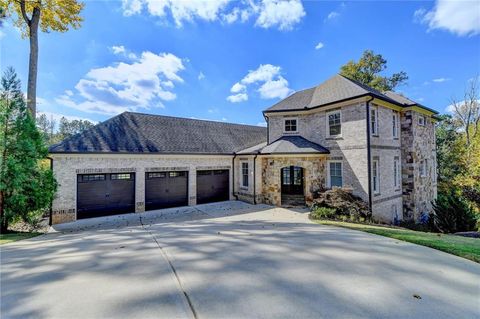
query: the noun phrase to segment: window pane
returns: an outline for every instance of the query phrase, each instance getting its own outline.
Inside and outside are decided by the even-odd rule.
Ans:
[[[340,176],[332,176],[331,179],[331,187],[342,187],[342,177]]]

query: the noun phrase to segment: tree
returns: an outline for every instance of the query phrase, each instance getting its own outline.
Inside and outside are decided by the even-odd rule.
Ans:
[[[7,15],[15,17],[15,25],[22,30],[22,37],[28,37],[30,41],[29,72],[27,87],[27,107],[35,118],[36,110],[36,91],[38,64],[38,54],[39,50],[38,43],[38,29],[40,25],[41,31],[46,32],[54,31],[61,32],[67,32],[70,26],[75,29],[79,28],[83,20],[80,13],[84,6],[84,4],[76,0],[0,0],[0,7],[4,8]]]
[[[387,67],[387,60],[383,58],[381,54],[376,54],[371,50],[365,50],[358,62],[350,61],[341,67],[340,74],[344,76],[362,83],[378,90],[382,92],[391,90],[400,85],[405,84],[408,79],[407,74],[403,71],[394,74],[389,77],[387,76],[382,76],[381,74]]]
[[[466,148],[470,147],[472,140],[477,136],[480,122],[480,96],[478,88],[478,77],[475,77],[470,83],[469,87],[465,91],[463,101],[459,101],[455,98],[452,98],[451,103],[451,109],[454,115],[454,118],[458,123],[461,129],[465,132],[466,138]]]
[[[438,176],[439,187],[442,188],[443,186],[447,189],[451,187],[451,182],[465,169],[462,163],[462,159],[465,150],[461,141],[461,134],[458,130],[458,126],[451,115],[441,115],[438,123],[436,126],[436,144]]]
[[[36,127],[35,121],[26,106],[20,83],[14,70],[10,68],[4,73],[1,81],[0,94],[0,180],[0,233],[7,232],[9,223],[18,219],[28,220],[29,213],[47,208],[53,199],[57,186],[51,168],[41,161],[48,155],[48,150],[44,143],[42,135]]]
[[[54,134],[54,130],[56,125],[56,121],[52,118],[49,120],[45,114],[40,115],[42,116],[37,117],[36,121],[37,125],[37,127],[43,135],[44,136],[44,140],[47,145],[50,145],[55,136]]]
[[[73,120],[69,121],[64,117],[63,116],[60,120],[59,129],[60,140],[70,137],[83,131],[94,126],[94,124],[87,120]]]

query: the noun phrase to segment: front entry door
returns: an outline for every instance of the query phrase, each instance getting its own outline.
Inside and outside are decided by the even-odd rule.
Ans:
[[[303,195],[303,168],[294,166],[291,166],[282,168],[281,172],[282,180],[282,193],[292,195]]]

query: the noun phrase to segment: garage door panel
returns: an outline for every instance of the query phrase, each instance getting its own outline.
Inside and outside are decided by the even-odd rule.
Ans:
[[[197,203],[200,204],[220,201],[224,201],[229,199],[229,170],[201,170],[197,172]]]
[[[96,217],[124,213],[134,212],[135,208],[135,173],[124,173],[118,174],[90,174],[78,175],[77,180],[77,219]]]
[[[145,192],[146,210],[150,210],[163,208],[183,206],[188,205],[188,171],[170,172],[154,172],[146,173],[146,183]]]

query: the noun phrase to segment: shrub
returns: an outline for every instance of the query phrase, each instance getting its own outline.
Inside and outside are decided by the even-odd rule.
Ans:
[[[442,194],[439,194],[437,200],[433,202],[435,227],[440,231],[444,233],[451,233],[475,230],[477,221],[473,210],[463,198],[454,191]]]
[[[321,207],[315,206],[312,210],[310,214],[310,217],[313,219],[334,219],[336,214],[336,209],[332,208],[325,207]]]
[[[352,194],[352,193],[339,188],[328,190],[321,190],[315,193],[312,208],[312,219],[314,215],[322,214],[326,217],[320,217],[323,218],[336,219],[340,220],[361,221],[370,222],[372,216],[367,204],[359,197]],[[315,212],[320,209],[323,209],[318,213]],[[328,211],[324,209],[330,209]]]

